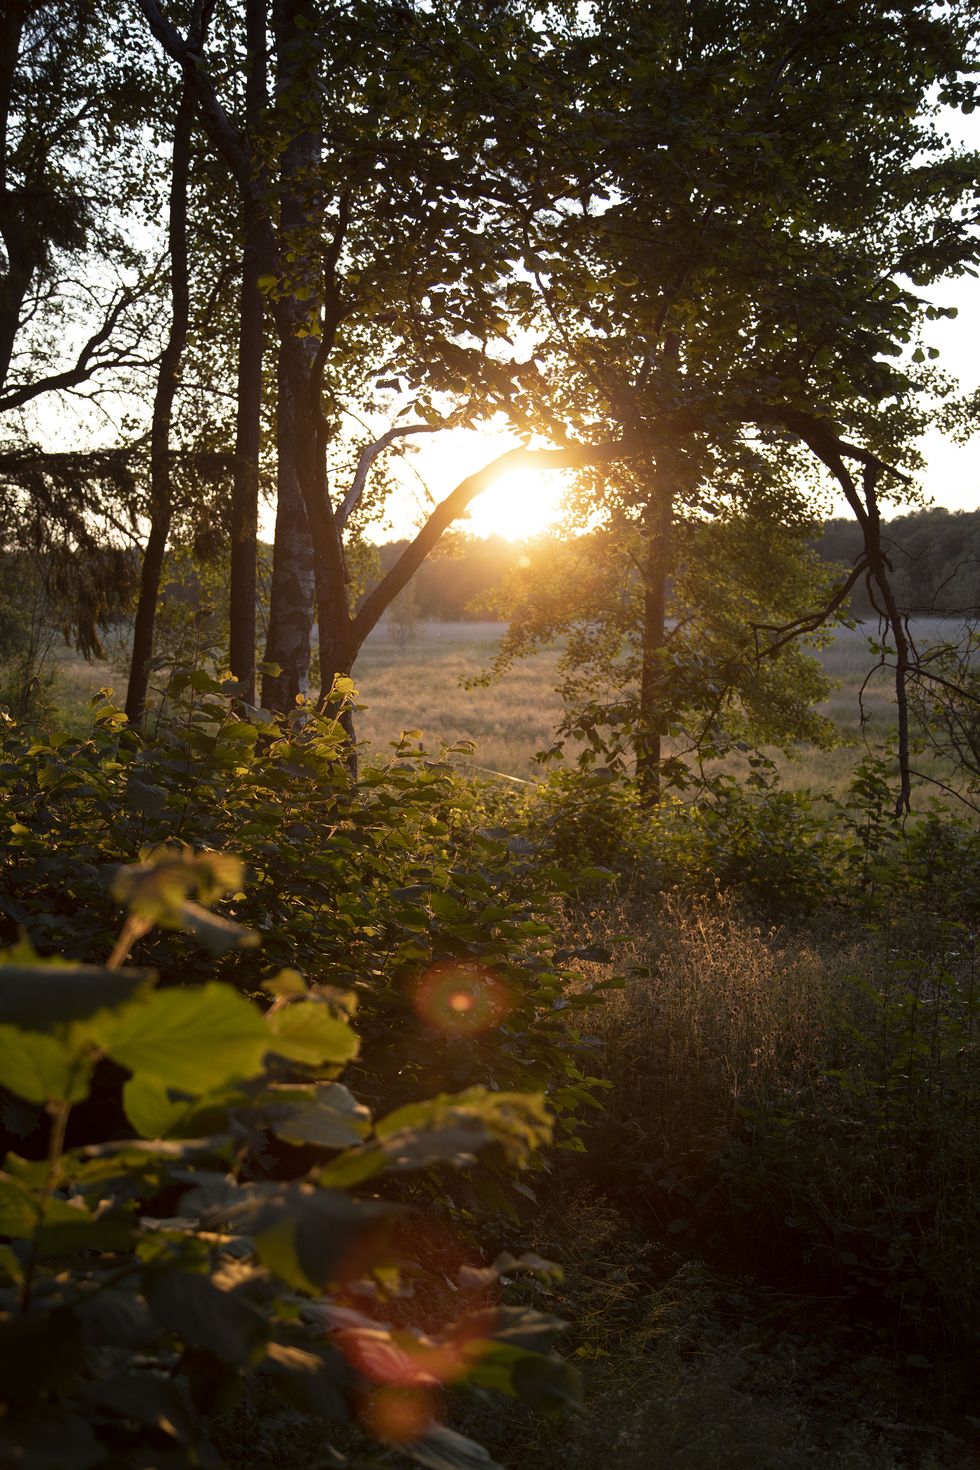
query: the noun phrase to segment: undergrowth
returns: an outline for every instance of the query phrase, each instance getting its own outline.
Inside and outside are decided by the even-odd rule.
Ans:
[[[430,1221],[424,1238],[399,1241],[400,1252],[419,1255],[409,1297],[388,1293],[385,1331],[433,1331],[453,1314],[459,1258],[498,1279],[503,1307],[553,1314],[569,1323],[564,1351],[584,1373],[588,1410],[543,1424],[529,1412],[535,1385],[505,1406],[445,1387],[447,1412],[514,1470],[722,1466],[907,1470],[971,1464],[966,1382],[977,1351],[980,1104],[977,925],[980,843],[975,829],[939,811],[903,824],[892,817],[887,763],[866,760],[840,803],[780,791],[763,765],[751,788],[725,778],[696,799],[645,812],[625,782],[561,775],[516,798],[458,775],[465,750],[428,756],[414,731],[394,743],[385,762],[353,773],[337,711],[298,710],[285,723],[236,707],[221,684],[199,668],[171,678],[162,712],[141,737],[106,698],[83,736],[3,725],[0,776],[6,839],[0,864],[0,928],[10,943],[22,929],[43,954],[106,964],[119,920],[112,875],[168,842],[184,853],[238,852],[245,866],[214,916],[128,935],[135,964],[159,974],[160,992],[215,981],[264,1008],[276,976],[287,1008],[309,994],[355,1020],[363,1046],[344,1074],[376,1118],[425,1096],[544,1093],[557,1147],[529,1155],[519,1178],[493,1146],[475,1167],[460,1141],[451,1177],[425,1159],[410,1184],[397,1174],[376,1184],[323,1140],[268,1136],[255,1150],[265,1175],[291,1189],[314,1173]],[[295,1415],[260,1373],[232,1413],[205,1412],[207,1439],[233,1467],[325,1463]],[[73,1104],[63,1143],[69,1153],[133,1132],[118,1073],[100,1060],[87,1099]],[[5,1097],[2,1119],[31,1168],[50,1133],[43,1098]],[[137,1115],[143,1132],[167,1134],[180,1098],[164,1093]],[[525,1246],[565,1266],[565,1280],[509,1269]],[[263,942],[201,954],[208,935],[248,932]]]

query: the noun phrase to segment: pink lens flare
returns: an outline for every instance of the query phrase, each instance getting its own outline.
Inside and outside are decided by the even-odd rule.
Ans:
[[[512,1006],[507,985],[489,969],[472,962],[443,961],[424,972],[417,982],[412,998],[415,1011],[426,1024],[445,1033],[470,1036],[480,1034],[498,1025],[505,1019]]]

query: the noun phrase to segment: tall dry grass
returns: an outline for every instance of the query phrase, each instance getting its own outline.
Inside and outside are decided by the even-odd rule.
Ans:
[[[769,1254],[799,1280],[877,1299],[918,1329],[965,1331],[980,1309],[980,1096],[980,972],[975,931],[957,920],[884,923],[876,932],[839,922],[806,933],[763,929],[742,916],[730,895],[690,899],[668,894],[652,913],[620,913],[615,925],[634,929],[626,961],[641,970],[589,1016],[613,1090],[589,1149],[612,1186],[641,1197],[667,1234],[757,1264]]]
[[[730,894],[711,897],[667,894],[660,901],[652,924],[647,916],[626,912],[621,919],[634,933],[616,964],[645,970],[590,1015],[604,1046],[605,1064],[614,1083],[613,1108],[639,1130],[653,1157],[713,1153],[737,1125],[741,1112],[801,1084],[823,1060],[824,1045],[838,1002],[839,974],[854,957],[848,950],[836,957],[831,974],[825,957],[805,943],[785,944],[778,930],[767,931],[743,918]]]

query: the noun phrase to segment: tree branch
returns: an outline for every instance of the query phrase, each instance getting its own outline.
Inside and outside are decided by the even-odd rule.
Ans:
[[[20,407],[45,393],[73,388],[88,379],[101,368],[124,365],[124,359],[92,362],[92,357],[110,338],[122,313],[135,297],[137,291],[128,289],[121,292],[113,301],[102,324],[83,345],[72,368],[41,378],[0,395],[0,413]]]
[[[343,528],[362,497],[370,470],[379,455],[398,438],[421,433],[439,432],[447,425],[412,424],[393,427],[377,440],[367,445],[361,450],[351,486],[336,512],[338,525]]]
[[[366,598],[351,624],[354,646],[359,649],[386,609],[438,543],[446,529],[463,514],[471,502],[503,474],[512,470],[581,468],[590,465],[613,461],[650,451],[650,442],[631,436],[615,441],[592,444],[574,444],[558,448],[534,450],[519,446],[504,453],[464,480],[437,506],[418,534],[381,581]]]
[[[908,688],[908,678],[913,669],[916,655],[891,586],[888,562],[881,545],[880,515],[876,491],[878,478],[886,471],[907,482],[907,477],[869,452],[840,439],[826,422],[796,409],[769,409],[767,420],[754,416],[756,421],[780,422],[801,437],[837,480],[862,529],[868,575],[880,593],[884,604],[884,615],[895,640],[895,686],[898,717],[898,751],[900,786],[895,809],[898,816],[911,810],[911,781]],[[854,479],[844,462],[844,456],[857,460],[863,467],[862,483],[863,499]]]
[[[154,0],[135,0],[153,35],[167,55],[181,66],[188,89],[197,104],[202,125],[225,160],[244,196],[251,200],[257,192],[249,151],[242,133],[234,124],[220,102],[213,86],[203,67],[199,44],[195,46],[189,38],[185,39],[164,17]]]
[[[756,660],[773,656],[789,643],[802,634],[816,632],[843,603],[855,584],[867,570],[867,562],[861,557],[845,581],[835,591],[824,607],[804,615],[785,625],[751,624],[756,640]],[[779,636],[764,648],[759,647],[758,633],[772,633]]]

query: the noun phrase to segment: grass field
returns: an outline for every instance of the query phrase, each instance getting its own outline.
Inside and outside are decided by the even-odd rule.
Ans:
[[[431,745],[467,737],[477,743],[476,764],[508,775],[528,779],[540,771],[531,757],[548,743],[562,712],[554,689],[558,650],[557,646],[517,665],[498,685],[468,690],[460,682],[489,664],[501,629],[494,623],[426,623],[419,624],[415,637],[403,647],[383,624],[365,647],[354,672],[366,707],[359,719],[359,732],[374,750],[382,749],[405,728],[420,728]],[[793,788],[843,789],[865,749],[878,749],[891,733],[894,714],[894,689],[888,671],[874,671],[861,696],[862,686],[876,662],[868,647],[873,625],[842,631],[820,657],[835,687],[823,710],[840,729],[840,743],[832,751],[801,744],[790,759],[776,755],[784,783]],[[915,629],[923,645],[949,636],[949,623],[939,619],[920,619]]]
[[[383,622],[365,645],[354,671],[364,707],[357,721],[358,734],[373,754],[383,755],[402,729],[420,729],[430,750],[463,738],[477,742],[472,765],[513,777],[530,780],[539,772],[532,755],[549,743],[562,709],[554,688],[559,649],[554,647],[516,665],[504,679],[488,688],[464,689],[462,679],[477,674],[490,663],[500,634],[500,624],[485,622],[427,622],[420,622],[408,638]],[[876,672],[864,692],[862,725],[860,687],[875,663],[867,644],[872,625],[841,632],[820,658],[836,687],[824,708],[841,730],[840,744],[830,752],[801,744],[790,760],[777,757],[784,782],[793,788],[842,789],[865,747],[878,748],[893,727],[894,695],[887,671]],[[70,725],[84,723],[86,703],[101,686],[113,686],[120,701],[126,680],[120,669],[107,662],[88,663],[64,648],[56,660],[49,697]],[[950,624],[940,619],[920,619],[915,629],[921,644],[948,636]]]

